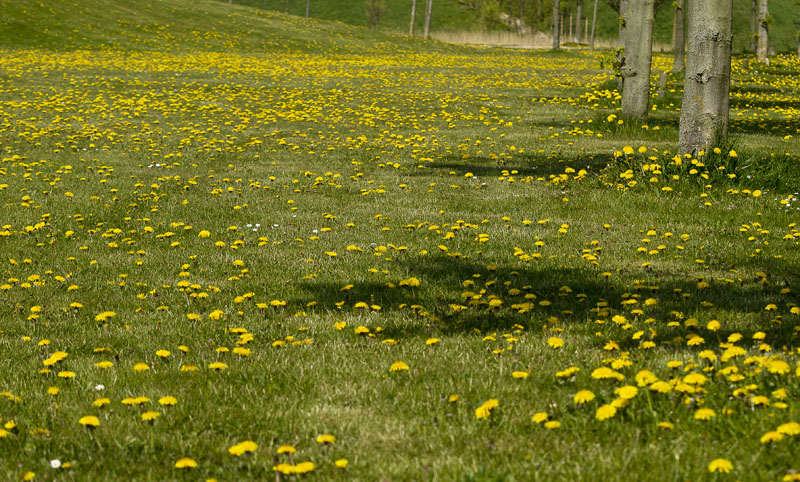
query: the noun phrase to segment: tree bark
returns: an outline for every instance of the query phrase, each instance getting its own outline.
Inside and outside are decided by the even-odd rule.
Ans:
[[[755,52],[757,47],[757,33],[758,11],[758,6],[757,4],[758,0],[752,0],[751,7],[750,27],[750,31],[749,52]]]
[[[430,30],[430,23],[432,10],[432,6],[433,0],[427,0],[426,7],[424,27],[424,38],[429,38]]]
[[[409,32],[409,36],[413,36],[414,34],[415,20],[416,4],[417,0],[412,0],[411,16]]]
[[[628,8],[628,6],[631,0],[619,0],[619,27],[618,48],[625,48],[625,37],[626,15]]]
[[[649,108],[649,99],[652,47],[652,33],[654,18],[654,0],[630,0],[626,14],[625,37],[625,63],[622,67],[621,72],[624,82],[624,88],[622,94],[622,116],[631,119],[642,118],[646,116]]]
[[[595,44],[596,26],[597,18],[598,0],[594,0],[593,14],[592,21],[591,33],[590,44],[590,50],[593,51],[595,50]]]
[[[583,37],[581,41],[588,41],[589,30],[588,19],[587,17],[584,17],[584,26]]]
[[[732,20],[733,0],[689,0],[687,9],[688,27],[688,45],[686,61],[686,74],[680,122],[679,153],[696,153],[702,150],[706,151],[724,142],[727,136],[729,120],[729,101],[731,70],[732,38]]]
[[[569,29],[567,37],[568,39],[572,39],[573,37],[573,17],[571,13],[568,18],[567,24]]]
[[[797,55],[799,59],[800,57],[800,30],[795,34],[797,45]]]
[[[560,45],[560,0],[553,0],[553,10],[552,14],[553,18],[552,22],[553,24],[553,44],[552,48],[554,51],[559,49]]]
[[[757,27],[758,31],[757,38],[757,59],[760,61],[765,61],[768,56],[768,45],[769,41],[768,34],[768,23],[769,19],[768,0],[759,0],[759,4],[758,23]]]
[[[674,56],[672,72],[677,73],[683,71],[684,67],[685,49],[685,19],[684,10],[685,0],[676,0],[675,5],[674,28],[674,43],[673,50]]]
[[[583,13],[583,0],[577,0],[576,13],[574,34],[572,41],[577,44],[580,43],[580,26],[581,20]]]
[[[306,0],[305,18],[308,19],[310,16],[310,0]]]

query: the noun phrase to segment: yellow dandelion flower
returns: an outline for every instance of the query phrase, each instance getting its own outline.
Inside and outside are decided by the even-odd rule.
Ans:
[[[174,468],[182,469],[193,468],[197,467],[197,462],[191,458],[185,457],[180,459],[174,464]]]
[[[234,445],[229,447],[228,451],[230,454],[238,457],[245,454],[254,452],[258,449],[258,445],[254,442],[249,440]]]
[[[390,371],[394,372],[399,371],[408,371],[409,369],[409,365],[402,361],[397,361],[393,363],[392,363],[390,367]]]
[[[588,390],[581,390],[575,394],[573,398],[575,404],[584,404],[589,402],[595,399],[595,395],[592,391]]]
[[[617,408],[610,404],[605,404],[600,407],[596,410],[595,419],[602,421],[611,418],[615,416],[617,412]]]
[[[729,460],[720,458],[714,460],[710,463],[708,467],[708,471],[711,472],[730,473],[733,468],[733,464]]]
[[[699,420],[707,421],[716,416],[715,410],[708,408],[702,408],[695,411],[694,415],[694,419]]]
[[[88,428],[92,428],[97,427],[100,425],[99,419],[95,416],[91,416],[87,415],[80,418],[78,423]]]
[[[475,410],[475,414],[476,418],[481,419],[487,419],[491,414],[493,410],[499,406],[499,401],[496,399],[489,399],[482,404]]]

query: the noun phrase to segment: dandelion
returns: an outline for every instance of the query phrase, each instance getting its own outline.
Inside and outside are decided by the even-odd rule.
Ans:
[[[152,422],[156,420],[160,415],[160,413],[155,411],[147,411],[141,414],[141,420],[147,422]]]
[[[581,390],[575,394],[573,398],[575,404],[584,404],[589,402],[595,399],[595,395],[592,391],[588,390]]]
[[[336,437],[330,434],[325,433],[327,434],[322,434],[317,437],[316,437],[315,441],[320,444],[325,444],[327,445],[332,444],[336,441]]]
[[[603,421],[607,419],[611,418],[615,416],[617,412],[617,408],[609,404],[605,404],[607,405],[603,405],[596,410],[595,417],[598,420]]]
[[[245,454],[252,453],[258,449],[258,445],[253,441],[247,440],[234,445],[228,448],[228,452],[232,455],[239,457]]]
[[[403,371],[408,371],[409,369],[409,365],[402,361],[397,361],[393,363],[392,363],[390,367],[390,371],[392,372]]]
[[[475,414],[476,418],[481,419],[487,419],[491,414],[493,410],[499,406],[499,401],[496,399],[489,399],[482,404],[475,410]]]
[[[712,461],[708,466],[708,471],[714,473],[714,472],[723,473],[730,473],[733,468],[733,464],[729,460],[721,458],[719,458]]]
[[[621,398],[625,400],[630,400],[634,398],[638,393],[638,388],[634,386],[628,385],[626,386],[620,387],[615,390],[615,394]]]
[[[545,422],[549,417],[547,413],[543,412],[537,412],[532,416],[531,420],[535,423],[539,424]]]
[[[796,422],[790,422],[779,425],[776,431],[782,434],[794,436],[796,435],[800,435],[800,423]]]
[[[100,425],[99,419],[95,416],[91,416],[87,415],[80,418],[78,422],[81,425],[88,428],[94,428]]]
[[[183,469],[189,469],[197,467],[197,462],[193,459],[188,457],[184,457],[175,462],[174,468]]]
[[[698,420],[707,421],[716,416],[715,410],[708,408],[702,408],[697,410],[694,414],[694,419]]]

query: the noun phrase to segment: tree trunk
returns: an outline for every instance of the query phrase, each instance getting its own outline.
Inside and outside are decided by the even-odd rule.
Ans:
[[[415,20],[416,4],[417,0],[412,0],[411,16],[409,32],[409,36],[413,36],[414,34]]]
[[[679,153],[696,153],[702,150],[706,151],[724,142],[727,136],[729,117],[729,100],[731,69],[732,39],[732,10],[733,0],[689,0],[687,14],[688,22],[688,44],[686,62],[686,74],[680,122]]]
[[[310,16],[310,0],[306,0],[305,18],[308,19]]]
[[[427,0],[426,7],[424,27],[424,38],[429,38],[430,30],[430,23],[432,10],[432,6],[433,0]]]
[[[626,15],[629,7],[628,7],[631,0],[619,0],[619,27],[618,48],[625,48],[625,37]]]
[[[569,29],[567,38],[572,40],[573,36],[573,24],[572,19],[573,21],[573,17],[570,13],[567,24]]]
[[[597,18],[598,0],[594,0],[593,14],[592,21],[591,33],[590,42],[590,51],[594,51],[595,47],[595,43],[596,27]]]
[[[552,50],[558,50],[560,46],[560,0],[553,0],[553,10],[552,14],[553,18],[552,24],[553,22],[553,45]]]
[[[575,24],[574,35],[572,41],[577,44],[580,43],[580,26],[581,20],[583,13],[583,0],[578,0],[576,10]]]
[[[684,0],[676,0],[675,5],[674,28],[674,43],[673,50],[674,56],[672,72],[677,73],[683,71],[685,54],[685,29]]]
[[[751,7],[750,27],[750,31],[749,52],[755,52],[757,47],[757,35],[758,9],[757,4],[758,0],[752,0]]]
[[[652,33],[654,18],[654,0],[630,0],[626,14],[625,39],[625,63],[621,71],[624,81],[624,88],[622,94],[622,116],[631,119],[643,118],[647,115],[649,103],[650,78],[652,50]]]
[[[581,41],[586,41],[588,42],[589,29],[588,22],[588,17],[584,17],[584,28],[583,37]]]
[[[799,59],[800,57],[800,30],[794,35],[796,36],[797,46],[797,55]]]
[[[759,0],[759,4],[758,23],[757,27],[758,31],[757,38],[757,58],[759,61],[763,61],[767,60],[768,52],[768,45],[769,41],[768,34],[768,25],[769,19],[768,0]]]

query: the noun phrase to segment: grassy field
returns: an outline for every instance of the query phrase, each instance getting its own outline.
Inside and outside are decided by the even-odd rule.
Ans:
[[[383,35],[352,27],[195,0],[143,0],[135,9],[115,0],[33,3],[1,1],[0,56],[0,267],[0,476],[7,480],[576,480],[797,480],[800,456],[799,169],[800,61],[776,56],[769,66],[734,59],[730,144],[701,159],[675,156],[682,79],[672,76],[645,123],[622,123],[605,52],[527,52],[459,47]],[[657,54],[655,70],[669,70],[672,58]]]

